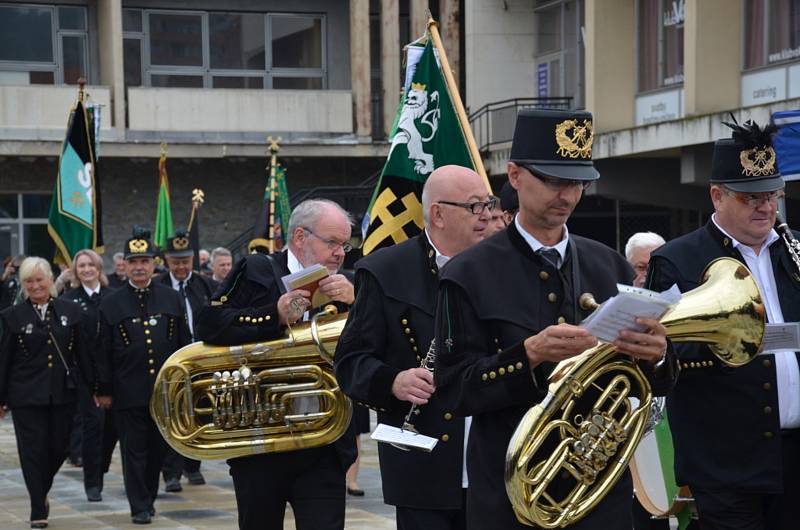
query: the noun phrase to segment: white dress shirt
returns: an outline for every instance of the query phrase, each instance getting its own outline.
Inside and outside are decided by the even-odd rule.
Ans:
[[[560,259],[559,268],[564,263],[569,239],[569,233],[566,225],[563,225],[563,233],[562,238],[555,246],[549,247],[544,245],[530,233],[525,230],[519,221],[519,215],[516,215],[514,219],[515,226],[522,237],[530,247],[534,253],[538,252],[541,248],[548,249],[554,249],[559,253]]]
[[[189,300],[187,291],[188,289],[188,282],[192,276],[192,272],[190,271],[188,276],[183,281],[184,295],[184,300],[186,308],[186,316],[191,336],[194,337],[193,326],[193,319],[192,308]],[[169,274],[173,290],[180,291],[180,285],[181,281],[176,279],[171,271]]]
[[[719,230],[729,237],[735,249],[739,251],[756,281],[764,299],[768,322],[773,323],[785,323],[782,313],[769,251],[769,247],[780,239],[778,235],[773,228],[759,250],[758,254],[750,247],[739,242],[716,222],[716,213],[711,218]],[[778,395],[780,423],[781,429],[792,429],[800,427],[800,370],[795,352],[788,350],[781,350],[774,353]]]
[[[88,288],[85,284],[81,284],[83,288],[87,295],[91,297],[94,294],[99,294],[100,290],[100,286],[99,281],[97,285],[94,289]]]

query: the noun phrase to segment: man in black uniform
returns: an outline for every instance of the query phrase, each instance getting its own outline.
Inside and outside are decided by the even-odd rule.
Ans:
[[[99,311],[100,325],[99,331],[101,350],[98,356],[98,402],[105,407],[113,405],[116,419],[123,461],[124,482],[134,524],[149,524],[155,512],[153,504],[158,492],[159,476],[167,446],[149,413],[149,403],[155,379],[160,367],[173,352],[190,342],[189,330],[178,292],[151,280],[154,269],[154,248],[147,233],[139,232],[126,242],[125,255],[128,284],[112,292],[102,300]]]
[[[109,288],[115,289],[123,286],[127,283],[127,279],[125,271],[125,264],[124,253],[120,252],[114,253],[113,259],[114,271],[108,276]]]
[[[212,296],[217,287],[216,282],[200,274],[193,273],[192,266],[194,253],[191,247],[188,233],[184,231],[176,231],[175,235],[168,240],[164,255],[169,271],[157,277],[156,282],[176,290],[180,296],[182,305],[185,311],[191,336],[194,337],[194,325],[201,308],[209,304]],[[165,458],[163,472],[165,483],[165,492],[177,492],[182,490],[180,480],[182,473],[185,473],[190,484],[197,485],[205,484],[205,480],[200,469],[200,461],[184,457],[170,448]]]
[[[745,366],[732,369],[717,361],[706,345],[683,344],[675,346],[682,368],[678,384],[666,400],[675,453],[676,482],[689,486],[695,499],[702,529],[751,529],[772,530],[797,528],[795,504],[800,493],[800,376],[796,351],[784,350],[760,356]],[[715,212],[704,227],[669,242],[652,253],[646,286],[659,290],[676,284],[683,292],[696,287],[706,266],[717,257],[728,256],[745,263],[758,283],[769,323],[800,322],[800,273],[785,244],[773,228],[784,183],[776,167],[770,133],[749,122],[743,126],[735,125],[733,138],[715,142],[710,181],[710,194]]]
[[[290,240],[287,251],[269,256],[259,253],[249,255],[238,262],[215,295],[212,305],[201,310],[196,326],[197,338],[212,344],[232,345],[273,339],[282,336],[286,325],[301,320],[310,306],[309,291],[299,290],[284,292],[280,277],[315,264],[323,264],[331,274],[319,282],[319,290],[341,304],[352,304],[354,298],[352,282],[337,272],[350,248],[351,222],[350,215],[335,203],[325,200],[309,200],[298,205],[292,213],[289,223]],[[247,530],[282,530],[286,501],[292,505],[298,530],[332,530],[344,528],[345,473],[355,459],[355,434],[349,429],[336,442],[322,447],[232,459],[228,461],[235,488],[240,528]]]
[[[432,373],[420,366],[432,340],[439,269],[453,256],[484,238],[488,232],[489,215],[495,206],[481,177],[472,170],[457,166],[445,166],[434,171],[426,181],[422,196],[425,231],[410,240],[378,251],[359,261],[356,267],[356,299],[337,347],[335,362],[337,379],[346,394],[378,411],[378,422],[401,427],[412,403],[420,407],[411,421],[420,433],[441,439],[432,452],[404,451],[388,444],[378,445],[384,502],[396,506],[397,529],[443,530],[465,528],[463,502],[467,484],[463,468],[465,420],[455,417],[440,401],[434,391]]]
[[[595,345],[598,340],[577,324],[588,314],[577,305],[580,293],[591,292],[600,303],[616,293],[616,283],[630,283],[634,273],[623,257],[602,244],[568,233],[565,223],[587,184],[599,177],[591,162],[592,126],[589,112],[523,111],[518,116],[508,168],[509,181],[518,192],[520,211],[507,229],[456,256],[443,271],[440,285],[435,337],[439,348],[435,376],[439,397],[457,415],[473,417],[468,446],[468,474],[467,525],[469,529],[528,528],[517,521],[505,491],[504,476],[506,450],[513,431],[527,410],[546,396],[548,376],[558,361],[572,357]],[[645,374],[659,383],[653,390],[664,393],[673,382],[674,357],[667,354],[666,330],[657,321],[638,319],[647,332],[622,331],[615,344],[620,352],[636,357]],[[630,501],[632,490],[630,474],[626,473],[601,503],[572,529],[631,529]]]
[[[19,255],[14,258],[9,260],[4,269],[0,282],[0,310],[13,305],[18,302],[19,294],[21,290],[21,285],[18,276],[18,270],[25,256]]]

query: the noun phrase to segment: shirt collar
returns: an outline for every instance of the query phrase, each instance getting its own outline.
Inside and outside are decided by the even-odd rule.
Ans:
[[[430,245],[433,249],[435,253],[435,258],[436,266],[441,270],[444,265],[451,259],[451,257],[443,255],[438,249],[433,242],[428,233],[425,229],[425,235]]]
[[[128,283],[131,288],[135,291],[147,290],[150,286],[152,279],[148,279],[148,281],[145,287],[141,288],[140,288],[134,284],[131,280],[128,280]]]
[[[290,273],[295,273],[300,271],[304,268],[295,255],[287,246],[287,267]]]
[[[753,250],[751,246],[745,245],[740,242],[721,226],[716,220],[716,213],[713,213],[711,219],[714,224],[724,235],[730,239],[733,247],[741,252],[745,249]],[[760,248],[758,253],[760,256],[762,251],[770,246],[780,238],[774,228],[770,230],[770,231],[765,241]]]
[[[179,288],[180,280],[177,280],[171,271],[169,274],[171,282],[172,287],[177,290]],[[192,271],[190,271],[188,276],[187,276],[185,280],[183,280],[184,285],[187,285],[192,276]]]
[[[84,284],[81,284],[84,290],[88,296],[90,296],[94,294],[98,294],[100,291],[100,284],[98,283],[95,289],[91,289]]]
[[[563,224],[563,233],[562,238],[556,245],[549,247],[544,245],[528,232],[524,229],[519,221],[519,215],[516,215],[514,219],[515,226],[520,234],[530,247],[535,254],[538,251],[542,248],[550,249],[551,248],[556,250],[559,254],[562,264],[564,263],[569,239],[569,234],[567,226]]]

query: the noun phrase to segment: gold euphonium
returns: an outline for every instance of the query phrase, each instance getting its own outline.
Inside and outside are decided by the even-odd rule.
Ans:
[[[312,321],[289,328],[284,337],[266,342],[232,346],[217,346],[196,342],[177,350],[159,370],[150,404],[150,413],[168,444],[180,454],[195,459],[225,459],[264,453],[291,451],[325,445],[338,439],[348,427],[352,413],[351,403],[340,389],[334,375],[331,356],[346,321],[347,313],[329,318],[330,311],[313,316]]]
[[[545,528],[558,528],[573,524],[588,514],[612,488],[623,474],[645,430],[651,411],[652,393],[650,385],[640,368],[627,356],[618,354],[612,344],[601,343],[576,357],[560,362],[549,378],[548,394],[542,402],[530,408],[517,427],[507,449],[505,476],[506,490],[518,520],[524,524]],[[765,311],[757,285],[750,272],[741,262],[731,258],[721,258],[712,262],[704,271],[700,286],[684,294],[680,302],[661,319],[671,342],[695,342],[707,344],[720,361],[730,366],[740,366],[750,361],[761,349],[765,326]]]

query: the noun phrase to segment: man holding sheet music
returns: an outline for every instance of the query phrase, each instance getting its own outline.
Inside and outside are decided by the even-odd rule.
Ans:
[[[797,528],[796,504],[800,494],[800,373],[796,351],[786,350],[759,356],[743,367],[730,368],[717,361],[706,345],[682,344],[675,346],[682,370],[674,390],[667,398],[668,416],[673,437],[677,484],[690,486],[703,530],[730,529],[775,530]],[[704,268],[717,257],[730,256],[746,264],[760,287],[769,324],[800,321],[800,272],[790,257],[787,247],[773,228],[785,184],[776,166],[770,133],[749,122],[741,126],[735,123],[733,137],[715,142],[709,189],[715,212],[705,226],[670,242],[653,252],[646,286],[657,291],[675,284],[684,292],[697,286]]]
[[[396,506],[397,527],[401,530],[453,530],[465,528],[463,504],[467,483],[464,466],[465,419],[457,417],[436,397],[432,373],[420,366],[431,344],[439,271],[451,257],[486,237],[492,210],[497,206],[479,175],[470,169],[458,166],[445,166],[432,171],[423,188],[422,203],[425,231],[410,240],[375,252],[356,263],[357,296],[337,347],[335,362],[337,380],[347,395],[378,411],[378,423],[401,427],[412,404],[419,406],[410,421],[420,433],[439,440],[432,452],[413,449],[409,451],[382,442],[378,445],[384,500],[388,504]]]
[[[330,275],[320,280],[318,290],[343,310],[354,301],[353,284],[338,271],[351,247],[349,243],[352,220],[349,214],[334,202],[325,200],[308,200],[297,206],[290,217],[288,250],[269,256],[259,253],[249,255],[238,262],[215,294],[211,304],[201,310],[195,328],[198,339],[212,344],[233,345],[273,339],[282,335],[286,326],[303,319],[319,309],[311,306],[311,292],[301,289],[285,291],[281,278],[319,264],[327,268]],[[322,447],[232,459],[228,461],[235,488],[240,528],[244,530],[282,530],[286,502],[292,505],[298,530],[341,530],[344,526],[345,502],[345,472],[356,458],[355,435],[349,428],[336,442]]]
[[[504,476],[506,450],[515,428],[529,407],[538,403],[547,395],[547,377],[559,361],[575,356],[598,343],[596,338],[577,324],[589,314],[578,305],[581,293],[592,293],[599,303],[617,293],[616,283],[630,284],[634,273],[623,257],[604,245],[569,233],[565,224],[587,185],[600,177],[591,162],[592,116],[586,112],[523,110],[518,114],[508,167],[509,182],[518,192],[520,210],[507,229],[456,256],[443,271],[440,283],[435,335],[439,351],[434,378],[441,401],[457,416],[473,416],[466,461],[470,485],[467,497],[468,530],[528,529],[517,520],[505,491]],[[674,356],[669,351],[664,328],[654,319],[637,319],[645,332],[622,331],[615,343],[619,352],[635,356],[657,395],[665,393],[674,382]],[[593,511],[570,528],[609,530],[629,530],[632,526],[630,513],[632,488],[631,474],[627,473]]]

